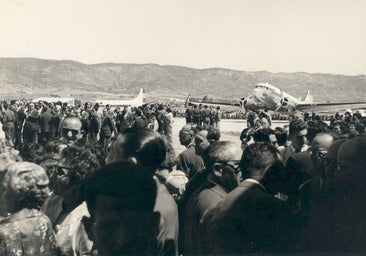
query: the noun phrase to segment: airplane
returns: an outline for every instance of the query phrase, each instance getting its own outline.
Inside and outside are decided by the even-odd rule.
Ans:
[[[144,104],[144,98],[143,89],[141,88],[138,95],[134,98],[133,99],[121,100],[101,100],[99,99],[94,102],[99,104],[99,106],[105,106],[109,104],[111,107],[124,106],[136,107],[141,106]]]
[[[267,109],[276,112],[283,112],[292,113],[296,111],[305,112],[322,112],[337,111],[349,109],[357,109],[366,108],[366,102],[349,102],[327,103],[313,103],[313,97],[310,90],[308,90],[306,95],[303,100],[295,97],[268,83],[260,83],[255,85],[252,93],[246,98],[242,98],[240,101],[241,106],[246,110],[250,110],[255,111]]]
[[[240,106],[245,112],[250,111],[261,112],[259,111],[267,110],[277,112],[294,113],[295,111],[306,112],[320,112],[339,111],[349,109],[359,109],[366,108],[366,102],[352,102],[330,103],[313,103],[313,97],[309,89],[303,100],[295,97],[268,83],[257,83],[252,92],[246,97],[241,98],[238,104],[231,104],[234,107]],[[216,102],[188,102],[192,104],[217,105],[224,105],[226,106],[231,105],[226,103],[224,104]]]
[[[221,102],[217,101],[213,102],[207,101],[197,101],[191,100],[190,95],[189,93],[184,104],[185,107],[196,105],[200,105],[204,106],[204,105],[216,107],[219,106],[223,108],[224,109],[235,109],[235,110],[239,109],[243,109],[242,104],[241,102]]]

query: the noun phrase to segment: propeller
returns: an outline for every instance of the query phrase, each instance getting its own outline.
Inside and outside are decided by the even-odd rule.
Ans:
[[[278,103],[276,110],[275,108],[276,113],[281,107],[285,107],[288,106],[289,102],[289,99],[286,97],[284,95],[282,90],[280,90],[281,94],[281,98],[279,104]]]
[[[279,110],[282,106],[283,93],[281,89],[280,88],[281,97],[279,105],[278,103],[276,109],[273,111],[277,112],[279,111]]]
[[[244,113],[245,115],[248,111],[246,104],[247,104],[247,99],[244,97],[242,97],[239,102],[240,105],[244,111]]]

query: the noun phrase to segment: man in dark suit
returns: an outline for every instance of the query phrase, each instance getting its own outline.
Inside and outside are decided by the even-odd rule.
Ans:
[[[99,255],[164,255],[158,246],[158,234],[160,217],[160,213],[154,210],[154,206],[157,195],[157,187],[152,175],[148,175],[148,172],[143,167],[134,165],[129,162],[117,162],[105,166],[98,172],[93,173],[87,180],[86,189],[86,200],[90,216],[83,218],[84,227],[94,242]]]
[[[108,113],[108,111],[107,108],[103,109],[103,116],[101,122],[100,141],[101,144],[106,155],[108,152],[108,148],[109,144],[111,141],[112,134],[115,132],[115,127],[113,122],[113,118],[111,115],[111,113]]]
[[[186,175],[188,179],[192,178],[194,174],[200,171],[204,168],[204,165],[202,157],[196,153],[194,142],[194,137],[196,132],[195,128],[196,126],[191,124],[187,124],[183,126],[179,133],[180,144],[186,147],[184,151],[178,155],[178,160],[177,169],[183,171]]]
[[[242,175],[244,179],[237,188],[232,191],[222,200],[214,206],[208,209],[202,218],[200,229],[204,238],[201,245],[203,249],[203,254],[241,255],[248,253],[281,253],[290,252],[296,241],[297,236],[296,231],[300,228],[297,222],[297,218],[291,212],[286,203],[273,196],[280,190],[281,179],[283,167],[279,154],[274,146],[266,143],[255,143],[250,145],[245,150],[240,165]]]
[[[218,141],[210,144],[204,153],[204,157],[206,168],[208,171],[208,176],[206,182],[197,190],[193,193],[188,202],[185,213],[185,236],[184,255],[196,255],[200,253],[199,243],[199,235],[197,227],[204,212],[210,207],[222,199],[229,192],[238,186],[240,174],[239,173],[239,163],[241,158],[242,152],[240,145],[236,143],[227,141]]]
[[[24,143],[35,143],[37,142],[39,127],[39,115],[38,108],[37,110],[34,103],[29,103],[28,107],[27,116],[23,129],[23,137]]]
[[[90,126],[88,134],[88,142],[90,146],[94,146],[97,142],[101,128],[101,114],[98,112],[99,108],[99,104],[97,103],[96,102],[91,110],[90,109],[89,116],[90,122]]]
[[[293,207],[297,208],[298,198],[298,193],[299,187],[307,181],[312,180],[316,181],[320,186],[320,182],[325,181],[325,176],[324,161],[327,154],[327,151],[332,144],[334,139],[332,135],[328,133],[320,133],[312,140],[311,147],[306,151],[296,153],[288,158],[286,162],[285,174],[286,182],[286,187],[285,192],[289,197],[288,201]]]
[[[333,178],[327,188],[327,195],[318,206],[312,217],[310,233],[309,238],[310,242],[306,247],[310,252],[323,253],[333,253],[350,254],[350,253],[362,255],[366,254],[366,218],[365,220],[366,210],[365,198],[366,192],[366,137],[357,137],[346,141],[339,148],[337,160],[338,167]]]
[[[42,114],[41,112],[39,124],[40,126],[39,143],[44,145],[51,140],[52,136],[53,126],[54,117],[51,112],[48,106],[46,105],[44,105],[42,109]]]

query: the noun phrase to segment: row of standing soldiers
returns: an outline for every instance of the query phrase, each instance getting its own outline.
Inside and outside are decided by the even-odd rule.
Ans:
[[[210,127],[219,128],[219,124],[221,120],[221,113],[220,106],[214,107],[212,105],[209,107],[206,105],[199,104],[199,105],[188,106],[185,113],[186,123],[190,123],[195,124],[202,127],[202,128],[206,129]]]

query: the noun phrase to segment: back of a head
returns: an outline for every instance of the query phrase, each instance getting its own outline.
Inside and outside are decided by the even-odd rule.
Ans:
[[[278,127],[276,127],[274,132],[277,140],[278,145],[281,146],[282,146],[286,145],[288,136],[287,137],[287,132],[284,128]]]
[[[23,208],[33,208],[38,209],[42,204],[48,195],[49,191],[48,188],[49,180],[45,171],[41,166],[30,162],[14,162],[8,166],[7,170],[3,179],[1,189],[2,191],[1,196],[4,209],[8,212],[12,213]]]
[[[309,143],[313,142],[312,141],[318,134],[327,132],[329,129],[327,125],[322,122],[318,121],[308,121],[307,124],[308,131],[306,136]]]
[[[165,159],[166,155],[166,149],[164,141],[160,134],[150,129],[144,128],[129,128],[124,130],[117,138],[117,139],[111,148],[111,150],[108,156],[108,162],[129,161],[133,159],[137,160],[137,164],[141,165],[155,172],[156,170]]]
[[[117,198],[122,211],[130,211],[153,212],[156,198],[157,190],[156,184],[149,170],[141,166],[126,162],[118,162],[114,163],[108,164],[88,177],[86,184],[86,200],[89,212],[93,216],[94,215],[98,196],[104,196]]]
[[[327,155],[327,165],[325,170],[327,179],[333,179],[337,168],[337,158],[339,150],[342,144],[348,140],[344,139],[340,139],[335,141],[334,141],[330,147],[329,147]]]
[[[307,127],[306,123],[301,119],[297,118],[291,121],[289,125],[289,136],[295,135],[297,133],[302,130],[306,129]]]
[[[253,138],[255,142],[266,142],[270,143],[271,142],[270,137],[271,134],[274,134],[274,131],[272,129],[268,128],[263,128],[265,129],[260,129],[254,132],[256,133],[253,134]]]
[[[341,175],[347,173],[366,175],[366,137],[357,137],[352,139],[348,140],[341,145],[338,154],[337,160],[338,168],[335,176]]]
[[[265,170],[277,160],[278,160],[278,152],[276,148],[272,145],[268,143],[258,142],[251,144],[244,150],[240,164],[240,168],[242,173],[242,178],[247,178],[251,177],[254,173],[258,173],[262,175],[265,175]]]
[[[211,142],[215,141],[219,141],[220,137],[221,137],[220,130],[213,127],[209,127],[211,128],[208,128],[207,133],[207,140]]]

